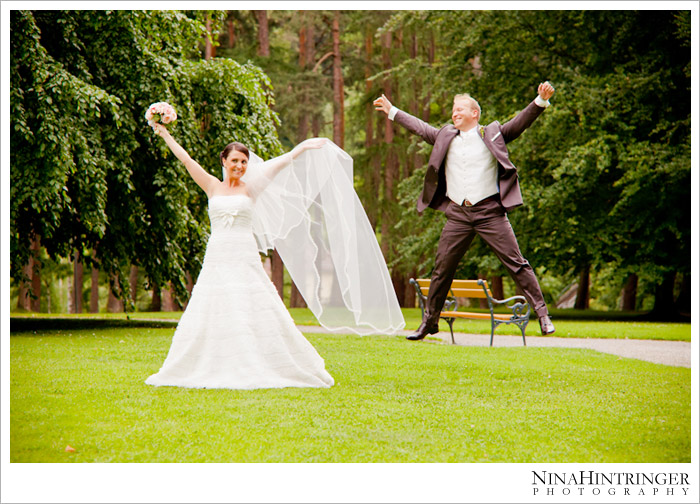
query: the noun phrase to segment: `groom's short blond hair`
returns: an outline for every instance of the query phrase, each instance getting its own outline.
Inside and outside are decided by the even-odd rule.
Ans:
[[[472,97],[468,94],[458,94],[454,96],[454,102],[461,100],[468,102],[472,110],[477,110],[478,114],[477,120],[480,120],[481,110],[479,103]]]

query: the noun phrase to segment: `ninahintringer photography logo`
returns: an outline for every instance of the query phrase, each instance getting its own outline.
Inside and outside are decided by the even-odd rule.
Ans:
[[[690,489],[689,474],[681,472],[598,472],[592,471],[561,472],[532,471],[532,483],[533,495],[542,497],[553,496],[558,497],[570,495],[583,496],[607,495],[614,496],[687,496]]]

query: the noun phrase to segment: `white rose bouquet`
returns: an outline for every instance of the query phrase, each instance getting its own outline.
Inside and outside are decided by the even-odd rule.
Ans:
[[[164,125],[174,122],[177,118],[177,114],[174,108],[166,102],[158,102],[150,105],[147,110],[145,117],[147,119],[149,126],[153,127],[154,123],[160,123]]]

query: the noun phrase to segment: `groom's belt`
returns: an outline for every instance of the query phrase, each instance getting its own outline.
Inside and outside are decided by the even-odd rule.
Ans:
[[[475,204],[473,204],[466,199],[462,202],[461,206],[471,207],[472,206],[481,204],[490,201],[499,201],[500,197],[499,193],[497,193],[493,195],[488,197],[481,200]]]

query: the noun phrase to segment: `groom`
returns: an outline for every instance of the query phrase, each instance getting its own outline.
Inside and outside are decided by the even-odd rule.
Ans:
[[[479,125],[481,110],[477,101],[467,94],[455,95],[452,118],[454,124],[438,129],[394,107],[384,95],[374,101],[375,109],[387,113],[388,117],[434,146],[430,156],[423,190],[417,202],[417,208],[420,213],[427,207],[446,212],[447,220],[440,238],[423,321],[418,330],[406,338],[410,340],[422,340],[426,335],[438,332],[439,317],[459,263],[477,234],[490,246],[529,301],[539,319],[542,335],[555,333],[537,278],[531,266],[521,253],[514,233],[507,217],[507,212],[523,204],[516,167],[510,161],[506,144],[515,139],[547,108],[554,89],[549,82],[539,84],[537,97],[513,119],[504,124],[493,122],[485,126]]]

